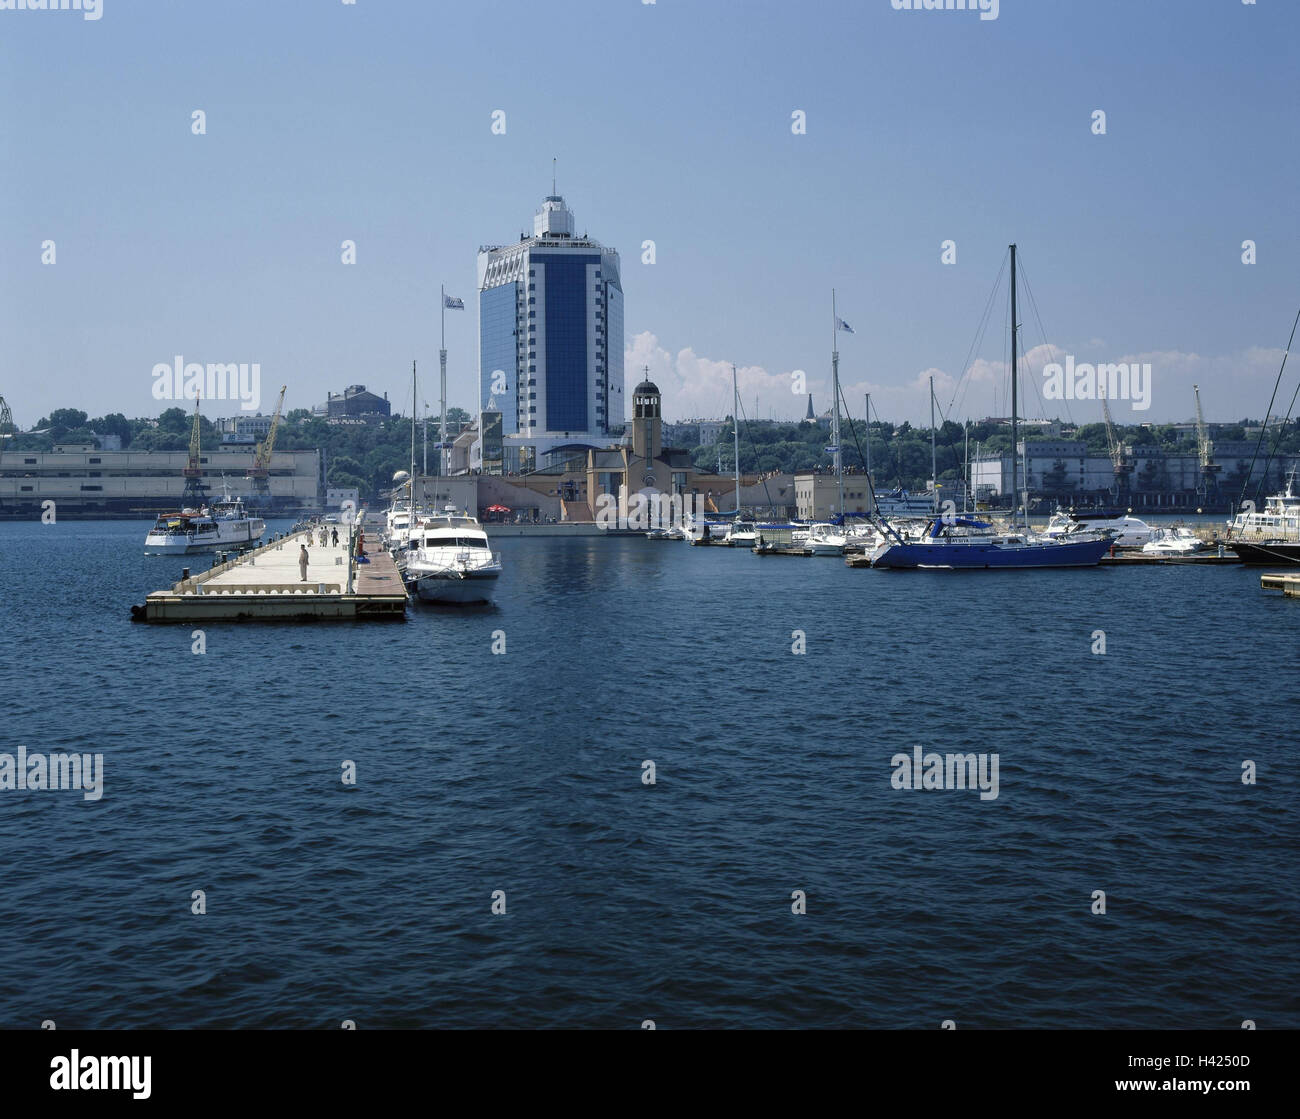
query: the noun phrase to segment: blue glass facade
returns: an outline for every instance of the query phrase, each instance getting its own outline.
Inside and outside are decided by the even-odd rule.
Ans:
[[[583,432],[589,427],[588,333],[589,316],[598,305],[593,285],[589,285],[587,268],[590,264],[599,267],[600,254],[554,253],[537,252],[530,255],[533,261],[544,265],[545,293],[546,424],[549,430]]]
[[[623,292],[612,283],[606,286],[607,301],[606,308],[607,326],[604,371],[606,409],[601,427],[605,428],[622,423],[624,419],[624,411],[622,391],[624,383],[624,319]]]
[[[482,380],[480,406],[485,409],[492,400],[502,415],[503,434],[518,433],[517,398],[518,381],[516,335],[516,303],[520,283],[514,282],[480,291],[480,347]],[[505,372],[505,393],[493,393],[494,372]]]

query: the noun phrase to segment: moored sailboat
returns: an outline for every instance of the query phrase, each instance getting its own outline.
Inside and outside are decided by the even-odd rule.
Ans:
[[[989,523],[969,516],[951,515],[932,518],[922,539],[905,538],[882,516],[880,521],[886,540],[869,555],[873,567],[902,569],[975,570],[1012,570],[1042,568],[1096,566],[1113,545],[1112,533],[1105,529],[1072,538],[1048,538],[1019,530],[1016,524],[1020,474],[1017,407],[1018,358],[1016,304],[1016,245],[1010,245],[1011,377],[1011,430],[1013,455],[1012,520],[1011,531],[999,532]]]

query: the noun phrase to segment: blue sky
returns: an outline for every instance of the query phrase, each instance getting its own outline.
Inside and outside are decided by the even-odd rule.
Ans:
[[[657,0],[479,0],[473,3],[310,0],[104,0],[98,21],[74,12],[0,11],[0,152],[8,179],[0,201],[0,389],[23,427],[58,406],[154,415],[152,366],[173,360],[260,362],[266,407],[287,382],[286,408],[312,405],[350,382],[387,392],[404,412],[413,357],[435,408],[440,282],[471,308],[448,316],[451,403],[472,408],[476,385],[475,253],[480,244],[514,240],[550,188],[551,157],[580,228],[623,253],[629,387],[649,364],[671,419],[730,411],[730,363],[736,363],[747,414],[801,416],[807,402],[790,391],[792,371],[803,370],[820,409],[829,404],[830,289],[856,334],[840,336],[841,377],[855,415],[867,390],[883,419],[926,418],[925,378],[934,373],[941,405],[958,420],[1006,410],[1004,310],[996,311],[972,377],[956,386],[1008,242],[1017,241],[1047,335],[1023,312],[1023,343],[1041,365],[1044,342],[1081,362],[1151,361],[1150,411],[1115,410],[1121,420],[1186,420],[1197,380],[1211,420],[1263,414],[1300,295],[1297,37],[1300,7],[1294,0],[1002,0],[996,21],[967,12],[894,11],[889,0]],[[1074,420],[1098,419],[1097,404],[1074,402]],[[940,264],[943,240],[957,242],[957,264]],[[207,135],[191,134],[192,110],[207,113]],[[339,262],[344,239],[357,242],[356,265]],[[1106,136],[1091,133],[1093,110],[1107,112]],[[807,112],[807,134],[791,133],[793,110]],[[1243,240],[1257,242],[1257,263],[1241,263]],[[56,241],[57,263],[40,262],[44,240]],[[495,109],[506,111],[506,135],[490,131]],[[640,263],[646,239],[656,242],[656,263]]]

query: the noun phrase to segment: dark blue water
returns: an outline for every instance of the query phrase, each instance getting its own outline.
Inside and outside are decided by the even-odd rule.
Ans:
[[[6,933],[0,1024],[18,1027],[266,1027],[542,1026],[909,1027],[1186,1027],[1300,1027],[1295,939],[1300,853],[1296,770],[1298,602],[1260,591],[1258,573],[1240,568],[956,574],[852,571],[836,560],[779,558],[631,539],[500,541],[506,567],[496,610],[414,609],[405,625],[208,626],[206,655],[192,654],[190,628],[131,625],[127,609],[194,561],[142,556],[143,523],[0,524],[5,750],[103,752],[106,790],[97,803],[71,791],[0,791],[0,926]],[[892,755],[925,750],[998,753],[1000,794],[892,788]],[[341,784],[343,760],[357,762],[358,786]],[[1242,760],[1257,762],[1258,785],[1242,785]],[[206,891],[207,915],[191,914],[192,891]],[[1091,914],[1093,890],[1107,892],[1107,914]],[[807,915],[791,914],[794,890],[806,891]],[[805,631],[807,655],[791,654],[793,630]],[[640,782],[645,759],[657,765],[657,785]],[[505,631],[506,655],[491,653],[493,630]],[[506,915],[490,912],[495,890],[506,891]],[[1106,631],[1107,654],[1091,653],[1096,629]]]

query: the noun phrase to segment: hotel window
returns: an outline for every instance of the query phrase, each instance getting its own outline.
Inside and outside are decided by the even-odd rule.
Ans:
[[[102,459],[97,457],[93,457],[88,459],[88,464],[101,464]]]

